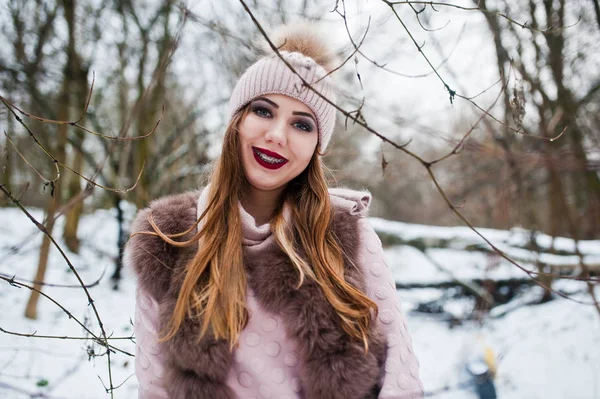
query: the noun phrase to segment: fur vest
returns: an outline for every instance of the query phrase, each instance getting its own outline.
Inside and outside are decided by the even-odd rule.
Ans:
[[[259,303],[266,311],[281,315],[284,322],[287,335],[297,343],[302,363],[301,381],[306,399],[347,399],[378,398],[385,355],[384,338],[373,329],[369,342],[369,351],[365,354],[362,342],[350,339],[341,326],[339,317],[316,283],[308,280],[297,290],[298,274],[288,258],[272,239],[268,248],[258,254],[244,249],[244,264],[247,270],[248,284],[253,290]],[[187,320],[174,338],[164,343],[168,356],[167,388],[170,398],[204,398],[225,399],[234,398],[233,392],[225,383],[232,361],[232,354],[227,341],[214,339],[207,334],[198,342],[200,327],[198,322]],[[128,242],[129,259],[137,276],[140,287],[160,303],[160,328],[165,326],[173,312],[181,282],[181,273],[197,251],[197,245],[184,248],[173,247],[158,237],[138,234]],[[162,198],[152,203],[150,207],[139,213],[132,227],[132,231],[153,231],[147,219],[150,210],[158,227],[167,234],[182,232],[195,223],[197,216],[197,202],[199,195],[198,191]],[[345,279],[365,292],[364,281],[355,266],[359,216],[334,205],[334,230],[345,253]]]

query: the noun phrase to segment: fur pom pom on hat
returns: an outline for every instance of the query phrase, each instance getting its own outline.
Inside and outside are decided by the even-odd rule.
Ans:
[[[329,72],[335,67],[336,58],[334,54],[328,46],[321,31],[317,26],[307,23],[298,23],[280,26],[273,34],[271,40],[273,44],[277,47],[279,51],[286,51],[290,53],[296,52],[310,58]],[[265,54],[273,53],[265,40],[264,49]]]
[[[298,74],[314,89],[329,100],[335,103],[335,97],[332,80],[327,74],[335,66],[335,58],[315,26],[305,23],[299,24],[282,26],[270,37],[273,44],[277,47],[280,54],[294,69],[298,75],[294,73],[270,47],[266,46],[268,54],[249,67],[240,78],[235,87],[229,102],[230,117],[232,116],[253,99],[268,94],[283,94],[301,101],[309,107],[317,119],[319,138],[319,151],[324,152],[331,138],[335,122],[335,108],[312,90],[304,85]]]

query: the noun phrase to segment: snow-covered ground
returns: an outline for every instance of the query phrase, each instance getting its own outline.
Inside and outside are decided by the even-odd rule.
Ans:
[[[414,242],[431,247],[425,253],[413,246],[405,245],[397,245],[388,249],[388,261],[393,270],[397,281],[407,284],[411,283],[442,282],[451,280],[450,275],[440,270],[450,270],[453,276],[466,280],[488,278],[494,279],[521,278],[528,277],[525,272],[497,255],[477,250],[479,248],[490,249],[483,239],[468,227],[444,227],[410,224],[375,218],[371,218],[371,223],[378,232],[393,236],[406,243]],[[530,239],[528,232],[522,229],[516,228],[509,231],[482,228],[477,230],[497,247],[526,270],[537,270],[535,265],[538,261],[547,265],[562,266],[573,266],[577,272],[581,257],[575,254],[577,249],[586,265],[600,265],[600,241],[579,241],[576,248],[573,240],[562,237],[553,238],[542,233],[536,234],[536,241],[540,251],[536,252],[525,249]],[[554,248],[555,254],[543,252]]]
[[[397,292],[408,315],[416,353],[420,361],[422,377],[428,396],[445,399],[476,398],[466,385],[462,362],[476,346],[479,336],[492,348],[498,359],[497,386],[499,398],[589,399],[600,398],[600,317],[584,293],[583,283],[562,280],[556,287],[574,292],[581,291],[570,299],[558,299],[542,305],[520,307],[514,306],[541,293],[536,287],[494,312],[516,308],[502,317],[485,319],[482,323],[468,322],[452,328],[438,318],[412,311],[419,302],[434,300],[448,294],[439,289],[411,289]],[[82,328],[51,301],[40,298],[37,321],[25,319],[23,314],[29,291],[0,280],[0,328],[17,333],[88,338],[80,340],[19,337],[0,332],[0,398],[18,399],[36,397],[65,398],[109,398],[103,385],[109,386],[107,356],[94,356],[104,353],[103,348],[89,339]],[[464,251],[466,245],[482,243],[480,239],[463,227],[437,227],[402,224],[372,218],[372,223],[378,231],[396,235],[405,240],[439,238],[452,242],[450,248],[429,249],[424,253],[411,246],[393,246],[386,250],[387,261],[399,282],[431,282],[448,280],[448,274],[439,270],[439,266],[464,279],[486,276],[494,278],[525,277],[516,267],[500,262],[489,272],[490,257],[481,252]],[[84,217],[81,224],[82,251],[80,255],[67,254],[86,283],[90,284],[102,277],[99,283],[89,289],[113,345],[123,351],[134,354],[134,344],[131,340],[134,303],[134,280],[126,269],[119,291],[113,291],[109,278],[114,264],[117,228],[113,211],[99,211]],[[33,280],[42,235],[18,209],[0,209],[0,273],[22,280]],[[43,290],[67,309],[78,319],[99,335],[98,324],[81,288],[47,287]],[[115,351],[110,359],[115,398],[135,398],[137,393],[133,357]],[[536,255],[523,250],[527,232],[481,229],[483,234],[505,250],[521,259]],[[75,277],[57,251],[53,249],[45,281],[52,284],[77,285]],[[446,301],[446,311],[458,317],[472,311],[473,302],[466,298]],[[580,243],[579,250],[589,260],[597,261],[600,256],[600,241]],[[573,242],[567,239],[557,239],[553,247],[569,252],[573,250]],[[551,239],[541,236],[538,245],[549,248]],[[30,210],[39,221],[43,215],[39,210]],[[54,235],[58,239],[62,226],[60,222]]]

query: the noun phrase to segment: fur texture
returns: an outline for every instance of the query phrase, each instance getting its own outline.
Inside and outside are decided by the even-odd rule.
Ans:
[[[138,283],[159,302],[170,288],[173,270],[188,262],[197,250],[193,247],[183,248],[176,248],[164,242],[160,237],[145,235],[137,235],[128,241],[125,253],[126,263],[132,266],[138,278]],[[149,208],[144,209],[139,212],[131,227],[131,232],[153,232],[152,227],[148,221],[148,217],[151,211],[155,222],[165,234],[180,233],[196,222],[196,212],[195,205],[200,191],[189,192],[159,199],[151,203]]]
[[[322,34],[316,25],[305,23],[297,23],[280,26],[271,36],[272,43],[281,51],[297,52],[311,58],[329,73],[336,65],[336,56],[329,48],[328,43],[325,39],[326,35]],[[271,53],[270,48],[267,53]]]
[[[198,398],[231,399],[236,397],[225,383],[231,363],[231,355],[227,342],[206,337],[198,344],[199,324],[186,321],[176,336],[164,344],[169,354],[169,361],[166,378],[169,382],[166,386],[170,399]],[[186,265],[196,253],[198,245],[182,248],[176,248],[164,242],[160,237],[145,235],[138,235],[130,239],[127,246],[127,263],[131,264],[138,278],[138,283],[144,291],[152,295],[161,304],[160,321],[160,329],[165,328],[173,312],[181,282],[179,278]],[[132,225],[132,232],[154,231],[147,219],[150,212],[159,228],[166,234],[179,233],[186,230],[196,222],[197,212],[196,208],[199,192],[191,192],[160,199],[151,203],[150,207],[141,211]],[[192,233],[182,239],[189,239]]]
[[[260,304],[265,310],[283,315],[287,335],[296,341],[304,364],[301,377],[306,399],[321,399],[376,398],[381,388],[379,384],[385,356],[385,342],[373,329],[369,342],[369,352],[365,355],[362,343],[349,338],[341,327],[338,316],[316,283],[308,281],[297,290],[298,272],[273,240],[268,248],[256,253],[245,247],[244,256],[249,286],[253,289]],[[167,389],[171,398],[208,398],[225,399],[234,398],[233,392],[225,384],[233,358],[227,342],[206,336],[198,343],[199,323],[188,320],[174,338],[165,343],[170,360]],[[142,288],[155,296],[161,305],[161,327],[166,326],[174,307],[180,283],[177,277],[197,250],[197,246],[180,249],[166,245],[159,237],[135,236],[128,245],[132,264]],[[165,198],[152,204],[151,210],[157,225],[167,233],[184,231],[195,222],[198,192]],[[358,216],[350,214],[347,209],[335,208],[334,229],[344,249],[347,265],[355,264]],[[355,267],[348,266],[345,273],[347,280],[364,291],[363,280]],[[134,225],[137,231],[151,231],[150,225],[145,221],[149,213],[146,209],[140,213]]]

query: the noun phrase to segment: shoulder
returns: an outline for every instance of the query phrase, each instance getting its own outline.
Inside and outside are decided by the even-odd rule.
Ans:
[[[196,216],[196,209],[197,201],[201,191],[193,191],[162,197],[151,202],[148,207],[139,211],[132,224],[131,231],[133,233],[145,231],[153,231],[148,219],[150,213],[154,221],[161,230],[167,234],[171,234],[181,232],[183,226],[189,227],[188,223],[192,218],[195,222]]]
[[[197,216],[196,206],[201,191],[191,191],[185,193],[166,196],[151,202],[148,207],[139,211],[131,226],[131,236],[125,249],[124,260],[126,266],[132,268],[142,289],[158,298],[165,292],[170,282],[174,263],[180,250],[168,244],[159,236],[135,233],[155,232],[149,221],[150,216],[161,231],[166,234],[182,233],[195,223]]]
[[[357,251],[362,243],[362,232],[363,224],[368,222],[366,217],[368,213],[371,197],[370,193],[366,191],[357,191],[344,188],[329,189],[331,203],[333,210],[333,219],[332,226],[335,234],[343,248],[344,252],[354,261],[358,254]]]
[[[344,214],[354,216],[362,217],[367,215],[371,200],[371,194],[367,191],[359,191],[346,188],[330,188],[329,191],[331,204],[336,214]]]
[[[353,251],[356,255],[358,260],[365,258],[362,256],[367,249],[369,253],[376,254],[382,253],[382,244],[376,232],[367,217],[371,200],[371,194],[367,191],[356,191],[343,188],[330,189],[330,196],[334,212],[334,226],[336,234],[343,240],[351,243]]]
[[[349,262],[346,271],[346,280],[367,294],[368,287],[372,285],[369,267],[378,268],[381,261],[382,251],[381,244],[367,217],[371,199],[371,194],[366,191],[358,191],[346,189],[330,189],[331,202],[334,209],[333,230],[341,245],[345,256]],[[379,268],[375,271],[379,274]]]

